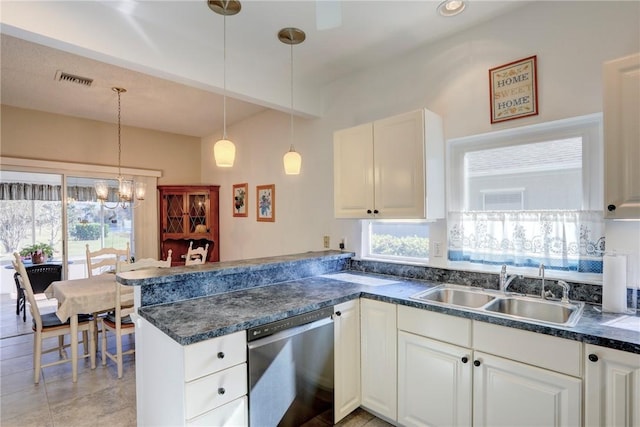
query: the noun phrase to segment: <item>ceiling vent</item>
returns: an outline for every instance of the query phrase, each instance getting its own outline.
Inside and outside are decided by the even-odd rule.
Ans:
[[[92,79],[71,74],[58,70],[56,73],[55,80],[60,81],[78,84],[84,86],[90,87],[92,85],[93,79]]]

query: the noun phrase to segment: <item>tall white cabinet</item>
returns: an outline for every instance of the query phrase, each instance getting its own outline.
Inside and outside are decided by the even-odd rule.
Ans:
[[[640,426],[640,355],[594,345],[585,344],[585,425],[589,427],[628,426]]]
[[[334,132],[334,210],[336,218],[419,219],[444,218],[444,142],[441,117],[425,109],[421,109],[346,129]]]
[[[334,360],[334,422],[336,423],[361,405],[360,348],[360,300],[356,299],[334,306]]]
[[[396,305],[368,299],[361,299],[361,383],[362,387],[361,404],[366,409],[389,420],[396,421],[397,383],[397,338]]]
[[[604,121],[605,184],[604,189],[605,217],[612,219],[636,219],[640,218],[640,142],[640,53],[604,63],[603,69],[604,87],[603,107]]]

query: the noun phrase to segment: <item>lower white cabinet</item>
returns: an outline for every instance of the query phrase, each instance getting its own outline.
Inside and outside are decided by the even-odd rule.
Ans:
[[[457,426],[462,427],[471,425],[472,385],[472,375],[471,350],[402,331],[398,331],[398,424],[405,426]]]
[[[384,418],[395,422],[397,409],[397,332],[396,305],[389,303],[366,299],[361,299],[361,314],[361,403],[362,407]]]
[[[137,354],[144,354],[144,360],[139,360],[136,364],[136,379],[141,382],[137,399],[138,425],[147,426],[211,425],[222,427],[241,427],[248,426],[246,344],[246,332],[242,331],[185,346],[179,344],[146,320],[138,317],[136,321],[136,346]]]
[[[540,426],[580,426],[582,417],[582,385],[580,363],[581,343],[573,341],[408,307],[400,306],[398,312],[398,424],[405,426]]]
[[[516,427],[547,426],[581,426],[582,383],[580,379],[480,352],[475,352],[473,374],[473,426],[478,427],[508,426]]]
[[[640,426],[640,355],[603,347],[587,344],[584,351],[585,381],[585,425],[589,427],[600,427],[618,426],[635,427]]]
[[[334,313],[334,422],[336,423],[360,406],[361,400],[360,335],[360,300],[356,299],[334,306]]]

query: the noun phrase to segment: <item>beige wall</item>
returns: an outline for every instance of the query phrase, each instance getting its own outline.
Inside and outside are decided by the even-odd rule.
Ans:
[[[116,124],[76,118],[2,105],[1,112],[0,155],[6,157],[14,157],[44,160],[117,166],[117,129]],[[200,184],[200,139],[198,138],[138,128],[123,126],[121,139],[122,143],[122,166],[134,168],[159,170],[163,174],[158,180],[158,184]]]

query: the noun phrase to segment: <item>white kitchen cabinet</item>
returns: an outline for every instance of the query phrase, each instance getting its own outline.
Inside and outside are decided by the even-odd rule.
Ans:
[[[511,426],[516,427],[544,426],[548,427],[573,426],[581,426],[582,381],[577,378],[476,351],[474,355],[473,384],[473,427]]]
[[[334,314],[334,379],[334,422],[336,423],[361,405],[360,350],[360,301],[356,299],[334,306]]]
[[[168,426],[189,425],[212,425],[230,427],[248,426],[246,346],[246,332],[242,331],[185,346],[180,345],[145,319],[138,317],[136,321],[136,350],[142,350],[145,359],[140,363],[136,363],[136,378],[143,383],[137,398],[138,425]]]
[[[421,109],[347,129],[336,131],[334,135],[334,210],[336,218],[403,219],[435,219],[444,217],[444,143],[441,117],[427,110]]]
[[[640,219],[640,169],[638,165],[640,161],[640,96],[640,53],[604,63],[603,69],[604,87],[603,101],[604,151],[605,181],[604,189],[605,217],[612,219]]]
[[[361,406],[377,415],[395,422],[396,418],[397,396],[397,334],[396,305],[389,303],[366,299],[361,299]]]
[[[405,426],[471,426],[472,380],[471,350],[405,332],[399,330],[398,341],[398,424]]]
[[[585,347],[585,426],[591,427],[640,426],[640,355],[588,344]]]
[[[398,424],[409,426],[508,426],[579,426],[581,421],[582,396],[581,363],[581,343],[574,341],[403,306],[398,306]]]

